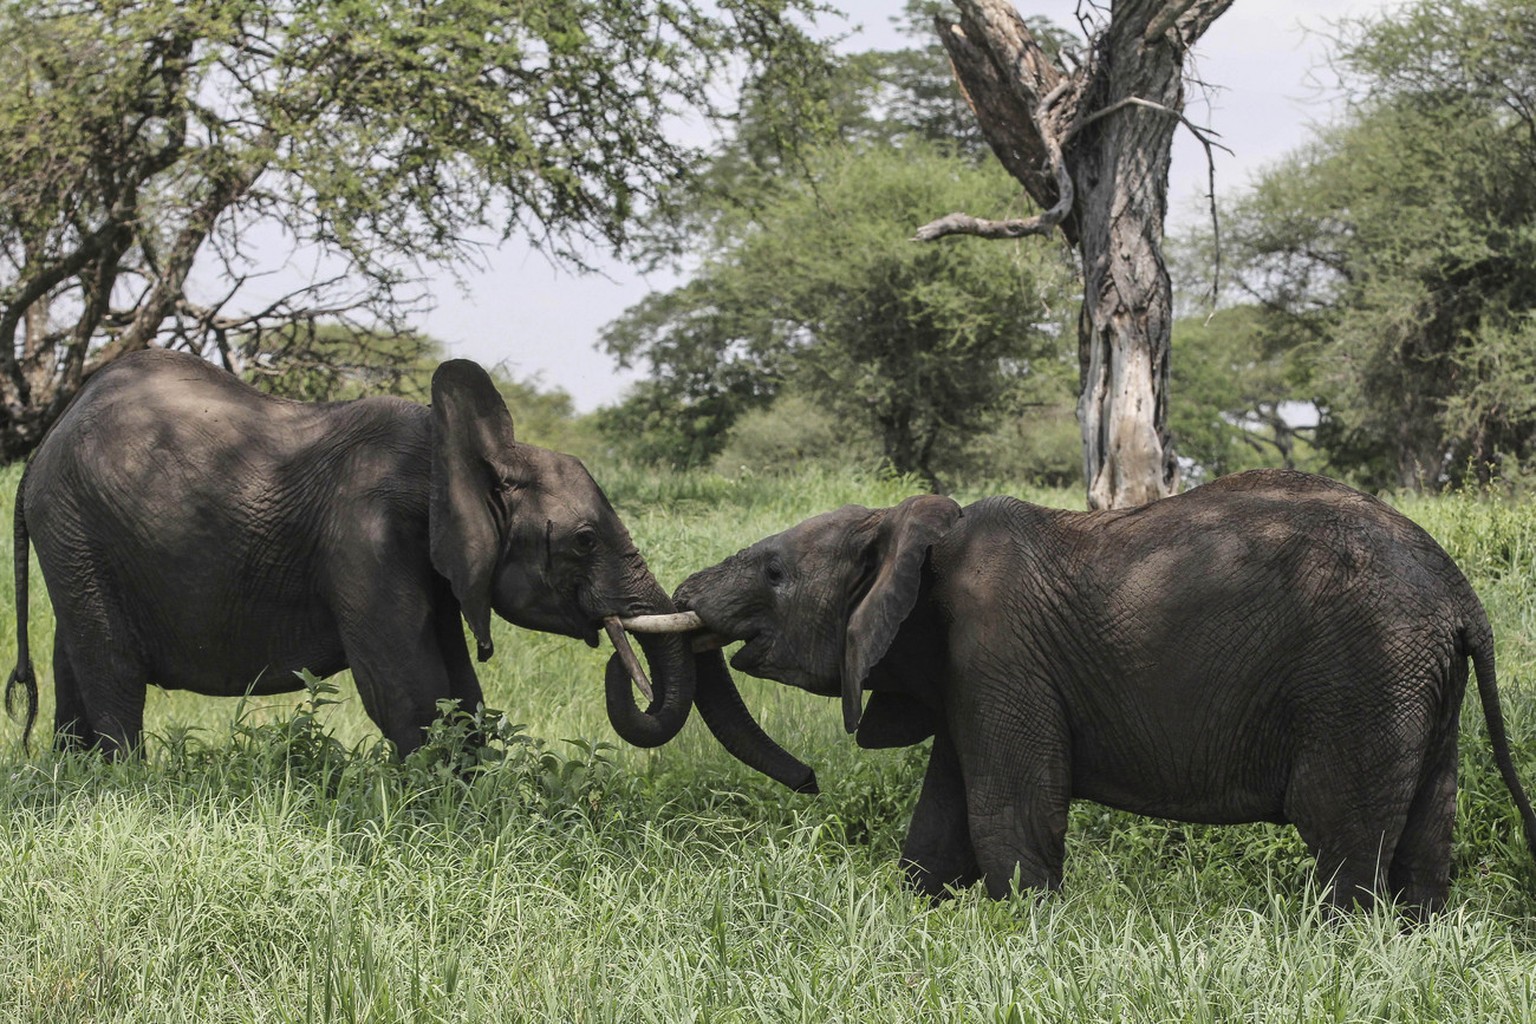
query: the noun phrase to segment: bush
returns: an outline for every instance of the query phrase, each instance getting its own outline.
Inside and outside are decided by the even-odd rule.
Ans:
[[[1072,405],[1064,403],[1028,409],[1001,422],[991,430],[972,441],[963,452],[958,475],[969,481],[993,483],[1028,483],[1043,487],[1080,488],[1082,484],[1082,457],[1081,436]]]
[[[769,474],[792,472],[810,465],[832,468],[873,468],[882,462],[878,444],[868,434],[844,424],[818,403],[798,394],[780,395],[771,407],[746,413],[732,429],[725,445],[712,463],[716,471],[729,477],[755,472]]]

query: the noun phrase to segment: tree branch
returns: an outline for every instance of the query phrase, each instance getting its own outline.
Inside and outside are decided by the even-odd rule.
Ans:
[[[960,0],[961,23],[957,24],[940,17],[935,19],[936,30],[950,58],[955,77],[987,141],[1001,163],[1020,183],[1041,208],[1052,209],[1060,201],[1060,175],[1048,138],[1059,135],[1056,112],[1062,98],[1074,93],[1078,76],[1066,74],[1049,62],[1020,15],[1006,0]]]
[[[1191,47],[1201,38],[1215,20],[1231,6],[1233,0],[1195,0],[1180,16],[1177,26],[1178,32],[1186,48]]]
[[[1166,4],[1152,16],[1142,36],[1144,43],[1152,43],[1169,31],[1192,8],[1202,0],[1176,0]]]

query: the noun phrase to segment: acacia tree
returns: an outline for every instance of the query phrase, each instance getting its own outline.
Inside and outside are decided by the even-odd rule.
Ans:
[[[1012,274],[996,274],[994,261],[973,250],[913,247],[898,226],[938,202],[1005,202],[1012,183],[995,165],[977,167],[914,138],[899,148],[828,148],[806,155],[807,180],[787,179],[776,195],[708,256],[685,287],[647,299],[605,329],[603,343],[621,362],[650,364],[649,385],[609,416],[631,434],[668,420],[673,453],[694,461],[714,454],[738,415],[771,401],[783,385],[814,398],[844,425],[877,438],[887,463],[898,472],[918,474],[937,492],[945,487],[938,471],[955,447],[986,428],[1029,378],[1045,376],[1055,358],[1060,330],[1041,309],[1062,308],[1067,276],[1061,262],[1037,250],[1013,252]]]
[[[1421,0],[1392,11],[1392,17],[1344,21],[1332,62],[1352,102],[1344,117],[1262,175],[1228,212],[1236,298],[1260,301],[1271,320],[1307,343],[1310,396],[1322,412],[1316,438],[1334,468],[1376,486],[1407,489],[1518,474],[1536,464],[1536,160],[1536,10],[1527,0]]]
[[[422,270],[473,257],[477,238],[521,232],[558,258],[577,259],[580,242],[623,248],[632,219],[700,161],[694,148],[669,138],[670,117],[689,110],[712,116],[715,75],[748,64],[764,88],[788,89],[821,55],[795,24],[810,0],[612,4],[601,0],[559,0],[531,5],[419,0],[222,0],[193,4],[163,0],[0,0],[0,260],[0,457],[16,458],[32,448],[91,372],[127,352],[161,343],[218,354],[230,365],[266,335],[290,346],[296,324],[348,318],[372,332],[396,330],[419,304]],[[269,268],[252,261],[257,227],[285,238],[324,270],[289,288],[250,288]]]
[[[1079,319],[1080,395],[1078,407],[1090,507],[1130,507],[1173,493],[1179,476],[1166,420],[1169,345],[1173,315],[1170,280],[1162,252],[1171,142],[1183,115],[1183,67],[1188,51],[1233,0],[1113,0],[1107,22],[1078,9],[1091,38],[1078,63],[1050,58],[1024,20],[1007,0],[955,0],[959,22],[938,15],[936,25],[960,84],[995,155],[1045,212],[1026,219],[985,220],[959,212],[920,227],[916,237],[926,241],[956,233],[1006,239],[1060,231],[1079,254],[1085,292]]]

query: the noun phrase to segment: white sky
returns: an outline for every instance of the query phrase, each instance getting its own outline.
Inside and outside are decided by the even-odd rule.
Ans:
[[[646,279],[620,263],[593,255],[604,274],[579,275],[556,267],[515,239],[490,256],[484,269],[465,274],[462,289],[446,277],[434,285],[437,308],[420,319],[419,327],[448,344],[452,353],[489,363],[505,362],[518,376],[537,376],[543,385],[566,389],[582,412],[616,400],[635,375],[620,375],[609,356],[594,349],[601,328],[653,289],[667,289],[678,282],[666,275]],[[1209,88],[1189,90],[1186,113],[1194,123],[1210,126],[1234,155],[1216,152],[1217,188],[1223,193],[1239,186],[1257,170],[1306,140],[1308,126],[1329,120],[1331,78],[1321,66],[1331,21],[1400,6],[1405,0],[1237,0],[1206,34],[1196,52],[1195,73]],[[826,21],[827,35],[841,34],[854,25],[862,28],[845,46],[849,51],[909,45],[888,21],[902,9],[901,0],[832,0],[851,15],[846,25]],[[1204,151],[1186,131],[1179,131],[1173,154],[1170,190],[1171,218],[1181,222],[1200,216],[1207,180]],[[1070,29],[1076,29],[1076,0],[1021,0],[1021,14],[1041,14]]]

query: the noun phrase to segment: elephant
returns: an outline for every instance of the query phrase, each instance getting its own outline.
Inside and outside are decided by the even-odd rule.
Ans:
[[[962,508],[949,498],[924,494],[883,510],[849,506],[807,520],[686,578],[673,598],[717,642],[746,641],[730,661],[737,670],[841,699],[845,728],[866,748],[913,745],[933,736],[928,765],[901,854],[908,883],[937,899],[981,880],[992,898],[1007,896],[1013,882],[1049,891],[1061,885],[1069,802],[1076,797],[1143,815],[1201,823],[1292,822],[1308,846],[1331,905],[1341,909],[1389,896],[1414,913],[1433,912],[1447,900],[1457,779],[1459,714],[1471,659],[1498,768],[1519,810],[1528,846],[1536,856],[1536,819],[1511,761],[1496,685],[1492,631],[1481,603],[1452,559],[1421,528],[1379,500],[1322,477],[1291,471],[1250,471],[1130,510],[1073,512],[992,496]]]
[[[365,711],[401,756],[419,747],[442,699],[472,710],[483,698],[460,618],[468,622],[481,662],[492,656],[491,612],[521,627],[582,639],[594,647],[605,627],[635,672],[610,673],[606,707],[617,734],[640,747],[666,743],[683,725],[696,699],[694,656],[684,635],[640,635],[657,689],[647,710],[639,709],[629,678],[649,686],[617,623],[675,611],[609,502],[579,459],[515,440],[513,421],[489,374],[471,360],[444,361],[432,375],[430,407],[392,396],[309,404],[268,396],[195,355],[154,348],[119,358],[93,374],[42,442],[24,473],[16,498],[15,530],[18,661],[5,690],[8,709],[19,690],[26,695],[25,743],[37,717],[37,685],[27,645],[28,541],[33,542],[56,617],[54,644],[55,747],[98,749],[110,758],[140,747],[147,684],[208,695],[264,695],[300,689],[299,668],[323,677],[351,667]],[[713,701],[714,727],[737,715],[732,742],[776,751],[739,703]]]

